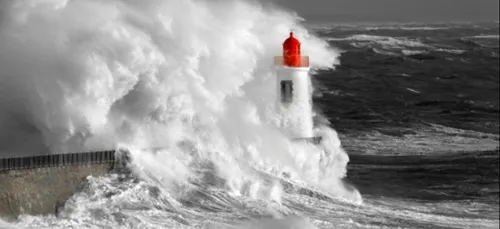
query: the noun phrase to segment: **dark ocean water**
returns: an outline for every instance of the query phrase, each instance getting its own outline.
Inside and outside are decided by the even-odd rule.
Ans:
[[[343,144],[350,154],[348,177],[358,188],[366,202],[380,207],[393,206],[395,212],[405,212],[413,217],[405,217],[399,214],[386,218],[368,217],[366,224],[408,228],[498,228],[499,208],[499,153],[498,149],[499,115],[499,23],[455,23],[417,24],[371,24],[317,25],[313,27],[318,34],[343,51],[340,59],[341,65],[334,71],[321,71],[315,77],[315,103],[334,128],[341,133]],[[418,215],[423,212],[437,216],[433,221]],[[464,220],[444,223],[449,216]]]
[[[424,123],[434,123],[458,128],[499,134],[499,117],[499,54],[498,35],[499,31],[497,22],[483,24],[427,24],[340,26],[318,29],[317,33],[329,40],[330,44],[344,51],[341,57],[341,65],[333,72],[322,72],[316,77],[319,87],[330,91],[317,96],[317,103],[339,131],[363,128],[374,128],[392,126],[408,126]]]

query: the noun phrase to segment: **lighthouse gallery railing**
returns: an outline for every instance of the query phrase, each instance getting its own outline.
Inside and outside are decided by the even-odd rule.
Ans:
[[[300,67],[310,67],[310,65],[309,56],[299,56],[293,57],[293,59],[297,59],[298,63],[296,62],[295,64],[291,65],[286,63],[285,60],[286,58],[282,56],[277,56],[275,57],[274,58],[274,65],[277,66],[281,66]]]

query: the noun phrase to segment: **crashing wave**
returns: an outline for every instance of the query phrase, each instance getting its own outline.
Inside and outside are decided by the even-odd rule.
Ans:
[[[1,123],[20,123],[29,127],[24,131],[15,131],[16,127],[0,129],[0,136],[16,135],[16,139],[33,139],[40,144],[32,145],[31,150],[38,150],[42,146],[53,152],[80,151],[124,147],[131,151],[133,175],[141,180],[140,184],[155,187],[178,202],[185,190],[211,187],[232,195],[279,201],[281,197],[280,186],[266,181],[256,173],[256,169],[263,170],[277,179],[285,174],[292,180],[300,181],[334,195],[347,197],[354,193],[354,201],[360,201],[359,193],[342,185],[348,158],[334,129],[320,125],[316,131],[324,140],[321,146],[293,143],[280,132],[277,126],[280,120],[274,111],[275,93],[275,71],[272,67],[273,57],[281,53],[281,43],[291,29],[302,40],[303,53],[310,56],[312,69],[331,68],[338,63],[338,53],[324,41],[308,33],[296,16],[272,7],[265,7],[253,2],[225,0],[214,1],[192,0],[103,1],[99,0],[79,1],[59,0],[2,2],[3,19],[0,31],[0,102],[2,106]],[[147,194],[137,183],[117,184],[115,179],[89,190],[93,194],[111,186],[126,187],[121,191],[133,196]],[[28,149],[20,147],[27,142],[8,141],[1,144],[9,145],[9,150],[20,154]],[[84,216],[92,211],[85,204],[93,201],[91,196],[80,201],[78,207]],[[129,203],[124,199],[115,203],[118,208]],[[216,183],[210,185],[203,183],[211,180]],[[149,148],[162,148],[159,150],[143,150]]]

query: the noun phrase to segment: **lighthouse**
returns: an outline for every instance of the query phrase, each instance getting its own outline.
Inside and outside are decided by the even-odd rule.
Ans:
[[[310,66],[309,65],[309,56],[301,56],[301,44],[299,40],[295,38],[293,32],[290,32],[290,36],[283,42],[283,52],[282,56],[275,57],[275,65],[277,68],[277,99],[276,103],[278,111],[282,117],[280,126],[289,137],[295,140],[312,140],[316,142],[320,140],[314,137],[313,127],[312,106],[312,87],[309,75]]]

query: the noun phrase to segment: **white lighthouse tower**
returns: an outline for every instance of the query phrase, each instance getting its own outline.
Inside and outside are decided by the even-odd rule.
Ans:
[[[275,64],[278,68],[277,81],[277,106],[282,118],[281,126],[286,134],[293,139],[302,140],[319,140],[314,137],[312,111],[312,90],[311,81],[309,75],[309,56],[301,56],[301,46],[300,41],[295,38],[292,31],[290,37],[285,40],[283,44],[283,55],[275,58]]]

